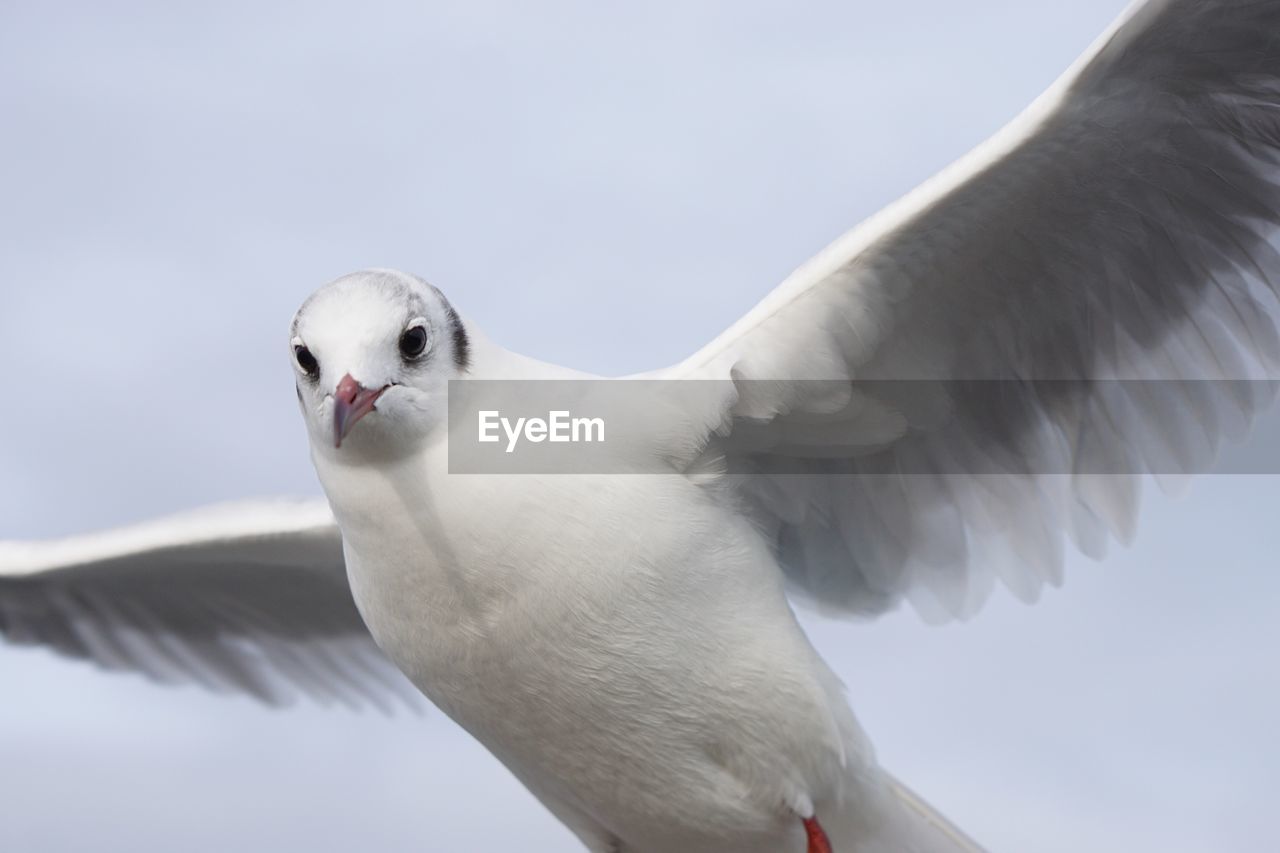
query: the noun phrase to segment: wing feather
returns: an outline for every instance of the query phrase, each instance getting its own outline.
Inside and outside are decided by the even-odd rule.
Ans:
[[[303,696],[320,703],[391,710],[396,704],[418,709],[417,693],[378,650],[357,611],[346,580],[340,535],[324,502],[248,501],[195,511],[113,531],[46,542],[0,542],[0,634],[14,644],[43,645],[63,655],[90,661],[108,670],[137,672],[161,684],[193,683],[214,691],[244,693],[270,705],[288,704]]]
[[[800,589],[825,609],[873,614],[908,598],[931,616],[968,615],[999,579],[1023,599],[1060,580],[1066,541],[1094,557],[1135,533],[1141,477],[1151,473],[1168,489],[1210,466],[1224,440],[1241,438],[1275,392],[1280,340],[1274,321],[1280,256],[1273,242],[1280,217],[1280,3],[1275,0],[1155,0],[1134,5],[1047,93],[992,139],[819,254],[701,352],[659,376],[733,382],[726,408],[698,423],[707,444],[696,468],[726,472],[714,483],[774,538],[782,565]]]

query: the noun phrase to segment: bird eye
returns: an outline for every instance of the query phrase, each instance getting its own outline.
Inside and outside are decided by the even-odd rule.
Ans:
[[[320,370],[318,361],[307,347],[299,344],[294,346],[294,355],[298,366],[310,379],[318,379]]]
[[[405,359],[417,358],[425,351],[428,339],[427,331],[424,325],[416,324],[406,329],[400,337],[398,346],[401,354]]]

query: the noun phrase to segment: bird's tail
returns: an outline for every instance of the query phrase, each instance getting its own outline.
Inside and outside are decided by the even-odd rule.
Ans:
[[[985,853],[984,849],[953,823],[925,801],[911,789],[890,774],[885,773],[888,783],[894,796],[908,815],[908,819],[929,845],[922,849],[931,852],[935,850],[948,853]]]
[[[913,791],[887,772],[883,772],[883,786],[879,786],[881,802],[873,804],[861,802],[847,814],[838,816],[829,824],[823,820],[829,835],[833,852],[856,851],[860,853],[985,853],[984,849]]]

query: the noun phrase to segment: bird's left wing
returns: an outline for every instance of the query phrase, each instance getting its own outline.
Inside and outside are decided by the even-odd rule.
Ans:
[[[1024,598],[1057,579],[1066,536],[1091,555],[1132,532],[1139,474],[1178,475],[1206,467],[1224,437],[1240,436],[1273,390],[1255,379],[1276,376],[1280,346],[1271,316],[1280,259],[1271,242],[1280,219],[1280,3],[1275,0],[1155,0],[1135,5],[1056,85],[991,140],[812,259],[727,332],[661,378],[711,380],[708,393],[727,401],[698,422],[706,449],[697,470],[741,475],[711,479],[772,538],[789,577],[822,606],[839,611],[877,613],[908,597],[930,615],[965,615],[986,597],[994,571]]]
[[[0,634],[12,643],[41,645],[112,670],[135,671],[161,683],[195,683],[219,692],[245,692],[271,705],[286,704],[300,695],[327,704],[418,707],[417,693],[376,647],[355,606],[346,580],[340,535],[326,504],[321,501],[247,501],[212,507],[112,531],[41,542],[0,542]]]

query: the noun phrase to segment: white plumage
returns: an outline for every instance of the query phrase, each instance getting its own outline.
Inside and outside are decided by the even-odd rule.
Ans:
[[[351,703],[410,696],[385,659],[499,757],[593,852],[713,853],[817,850],[802,821],[817,818],[839,852],[973,850],[973,845],[882,772],[835,679],[806,640],[785,600],[785,584],[823,608],[874,614],[909,599],[928,617],[970,615],[998,579],[1027,599],[1058,579],[1067,540],[1093,556],[1133,533],[1139,476],[1176,477],[1204,469],[1224,439],[1240,436],[1273,391],[1269,380],[1280,362],[1271,285],[1280,265],[1271,243],[1280,193],[1272,182],[1280,139],[1280,3],[1172,0],[1135,5],[1062,80],[991,141],[816,256],[728,331],[685,362],[645,378],[716,388],[696,405],[646,408],[652,443],[625,461],[648,474],[463,474],[450,470],[448,388],[450,381],[594,379],[504,351],[463,321],[438,291],[410,275],[376,270],[338,279],[300,308],[290,334],[313,455],[337,527],[322,504],[248,504],[63,543],[0,544],[0,629],[13,641],[42,643],[101,664],[280,700],[294,691]]]

